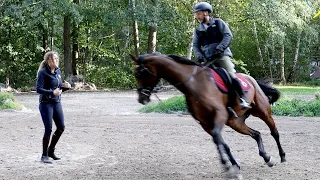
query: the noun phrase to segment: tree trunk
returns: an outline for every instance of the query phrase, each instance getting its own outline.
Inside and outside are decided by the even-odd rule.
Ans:
[[[273,71],[272,66],[275,66],[276,64],[276,60],[275,45],[274,38],[272,35],[271,39],[272,43],[271,50],[271,59],[270,64],[271,68],[270,66],[271,74]],[[274,81],[274,79],[271,80]]]
[[[156,42],[157,38],[156,40],[157,30],[157,24],[155,23],[149,26],[148,46],[147,53],[149,53],[150,54],[155,52],[156,48]]]
[[[83,83],[87,82],[86,81],[86,72],[87,64],[88,60],[87,60],[89,56],[89,49],[88,45],[85,49],[83,61]]]
[[[70,23],[71,25],[70,17],[67,15],[65,15],[64,18],[64,29],[63,33],[64,43],[64,60],[65,78],[68,79],[72,74],[72,66],[71,53],[70,46],[71,42],[70,29]]]
[[[77,25],[75,25],[74,27],[73,25],[72,38],[72,45],[73,43],[72,48],[72,75],[77,75],[78,73],[77,68],[77,64],[79,56],[79,47],[78,43],[79,29]]]
[[[187,59],[191,59],[192,58],[193,48],[193,41],[194,33],[192,33],[191,38],[189,39],[191,39],[188,46]]]
[[[187,58],[190,59],[191,59],[193,51],[193,44],[194,30],[190,37],[190,41],[188,47]],[[194,28],[195,22],[195,18],[192,22],[191,28]],[[197,2],[196,0],[195,3]]]
[[[42,47],[44,50],[43,54],[44,53],[48,50],[48,27],[45,27],[45,25],[42,25],[41,22],[39,26],[42,28],[42,34],[43,32],[42,37]],[[43,16],[45,15],[46,9],[44,5],[42,11]]]
[[[272,67],[272,63],[270,59],[270,54],[267,46],[266,48],[266,53],[269,67],[269,71],[270,79],[268,79],[272,82],[270,83],[273,83],[273,76]],[[272,60],[272,57],[271,58]]]
[[[44,50],[44,52],[46,52],[48,48],[48,29],[47,31],[46,27],[42,27],[43,31],[42,38],[42,46]]]
[[[297,35],[297,42],[295,52],[293,63],[291,71],[290,71],[287,79],[288,83],[290,81],[292,82],[294,74],[295,74],[295,72],[298,61],[299,54],[300,44],[302,31],[300,30]]]
[[[281,45],[281,50],[280,65],[280,73],[281,77],[280,84],[284,84],[282,85],[286,84],[285,71],[285,65],[284,67],[285,63],[285,54],[284,50],[285,52],[284,43],[285,43],[283,38],[283,41]]]
[[[11,57],[10,53],[6,53],[8,56],[6,58],[5,64],[7,64],[7,67],[5,69],[5,88],[11,87],[10,86],[11,67],[10,69],[11,64],[10,61]],[[10,27],[9,25],[8,40],[8,44],[6,45],[9,45],[11,41],[12,29],[11,25]]]
[[[130,41],[130,26],[128,26],[127,28],[126,26],[125,37],[125,42],[123,48],[122,53],[121,55],[123,59],[126,59],[126,51],[129,45]]]
[[[262,69],[264,69],[264,65],[263,61],[264,63],[262,52],[261,50],[259,41],[257,32],[255,20],[253,23],[253,32],[256,44],[259,57],[261,65],[262,65]]]
[[[53,50],[55,49],[53,49],[54,45],[54,21],[53,20],[54,16],[52,15],[51,27],[50,34],[50,49]]]
[[[77,24],[73,23],[72,30],[72,61],[72,75],[78,75],[77,64],[79,57],[79,47],[78,43],[79,33],[79,26]],[[74,0],[73,3],[75,4],[79,4],[79,0]]]
[[[132,14],[133,22],[133,32],[134,40],[135,52],[135,56],[137,56],[137,58],[140,54],[139,39],[138,23],[137,23],[136,19],[135,15],[136,16],[135,0],[131,0],[132,10],[133,14],[132,12],[133,16]]]

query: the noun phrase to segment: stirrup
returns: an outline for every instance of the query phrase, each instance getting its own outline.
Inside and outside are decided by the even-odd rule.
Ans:
[[[240,99],[240,106],[245,109],[248,109],[252,108],[250,105],[245,99],[241,98]]]

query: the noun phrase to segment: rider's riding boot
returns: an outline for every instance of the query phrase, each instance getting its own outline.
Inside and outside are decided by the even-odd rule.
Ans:
[[[237,79],[232,78],[233,83],[232,81],[233,86],[235,89],[237,95],[240,101],[240,105],[242,108],[243,109],[249,109],[251,108],[250,103],[248,103],[246,98],[242,90],[239,80],[236,78]]]
[[[59,160],[62,158],[57,157],[54,153],[55,147],[63,131],[64,130],[60,131],[62,130],[57,130],[53,135],[51,141],[51,143],[48,150],[48,156],[55,160]]]
[[[44,163],[51,163],[53,162],[49,159],[48,154],[48,145],[50,140],[50,136],[44,136],[43,139],[43,152],[41,157],[41,161]]]

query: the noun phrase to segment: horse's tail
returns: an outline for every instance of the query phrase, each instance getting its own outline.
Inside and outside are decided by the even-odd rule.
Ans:
[[[275,88],[271,86],[267,83],[261,80],[256,80],[252,77],[248,75],[247,76],[251,81],[257,89],[260,94],[264,93],[267,97],[269,101],[270,104],[272,104],[277,101],[280,97],[280,92]]]
[[[280,91],[279,91],[275,88],[271,86],[267,83],[263,81],[260,80],[256,80],[256,81],[262,90],[268,98],[269,99],[269,103],[272,104],[277,101],[280,97]]]

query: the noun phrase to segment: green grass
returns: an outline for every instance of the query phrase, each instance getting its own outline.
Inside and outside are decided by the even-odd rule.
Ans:
[[[23,105],[19,104],[19,103],[12,93],[2,92],[0,92],[0,110],[7,109],[12,109],[21,110],[23,107]]]
[[[310,95],[319,94],[320,92],[320,87],[315,87],[299,86],[274,86],[282,93],[280,94],[289,95]]]
[[[186,107],[185,100],[184,96],[177,96],[169,99],[156,104],[155,103],[145,106],[139,110],[139,112],[150,113],[150,112],[163,113],[186,113],[187,111]]]
[[[320,117],[320,88],[314,87],[310,87],[298,86],[300,87],[292,86],[280,86],[276,87],[281,93],[283,96],[277,102],[275,106],[272,106],[272,111],[274,115],[285,116],[291,116],[298,117],[296,116],[316,117]],[[148,113],[152,112],[161,113],[187,113],[187,110],[184,96],[180,95],[169,99],[156,104],[154,103],[143,107],[140,112]],[[315,99],[311,100],[295,99],[286,98],[285,95],[315,95]]]
[[[274,115],[285,116],[291,116],[298,117],[296,116],[315,117],[320,117],[320,110],[319,112],[320,104],[320,100],[318,99],[311,100],[311,101],[299,99],[295,99],[283,98],[278,101],[275,106],[272,106],[272,111]]]

